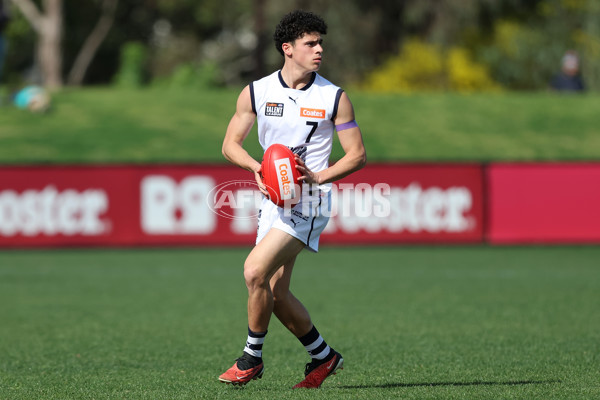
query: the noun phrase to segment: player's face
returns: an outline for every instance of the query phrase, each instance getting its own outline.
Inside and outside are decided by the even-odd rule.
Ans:
[[[323,49],[322,44],[322,39],[320,34],[316,32],[304,34],[301,38],[296,39],[292,45],[292,53],[293,51],[292,59],[300,66],[309,71],[318,71],[321,65]]]

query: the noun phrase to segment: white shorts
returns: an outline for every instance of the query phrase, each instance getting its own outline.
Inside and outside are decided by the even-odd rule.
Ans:
[[[300,202],[290,209],[279,207],[266,198],[263,198],[258,217],[258,225],[256,245],[262,240],[271,228],[276,228],[285,232],[303,242],[309,250],[317,253],[320,235],[328,223],[330,214],[330,205],[331,191],[324,192],[320,189],[316,189],[311,192],[307,190],[302,192],[302,198]]]

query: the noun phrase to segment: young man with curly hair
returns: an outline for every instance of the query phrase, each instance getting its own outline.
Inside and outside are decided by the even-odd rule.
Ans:
[[[272,313],[298,338],[312,359],[305,367],[305,378],[293,388],[319,388],[325,379],[343,367],[343,357],[327,344],[315,327],[305,307],[290,291],[290,281],[296,257],[304,247],[316,253],[320,234],[327,224],[331,193],[331,183],[363,167],[366,162],[366,154],[360,130],[356,122],[352,105],[344,91],[317,74],[323,59],[322,35],[326,34],[327,26],[321,18],[311,12],[293,11],[282,18],[274,34],[276,48],[285,59],[282,69],[245,87],[238,98],[235,112],[228,126],[223,144],[223,155],[231,162],[253,173],[260,190],[267,195],[261,176],[261,163],[249,155],[242,144],[257,120],[259,141],[264,150],[274,143],[285,144],[296,154],[297,167],[302,175],[299,179],[304,186],[302,200],[290,210],[278,207],[265,198],[261,206],[256,244],[244,263],[244,277],[248,292],[248,336],[242,355],[233,366],[218,378],[222,382],[242,385],[263,376],[262,348]],[[338,136],[345,155],[333,165],[328,164],[334,131],[338,131]]]

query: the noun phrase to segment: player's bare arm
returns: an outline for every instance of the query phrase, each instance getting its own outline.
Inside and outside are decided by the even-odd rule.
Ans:
[[[235,113],[229,123],[223,143],[222,148],[222,153],[227,160],[234,164],[254,173],[258,185],[261,191],[266,194],[266,189],[262,182],[260,174],[261,164],[248,154],[248,153],[243,147],[243,143],[250,131],[255,121],[255,115],[252,110],[252,106],[249,86],[246,86],[240,94],[237,101]]]
[[[336,181],[362,168],[366,163],[366,152],[363,141],[361,132],[359,126],[355,126],[338,132],[338,136],[345,155],[336,163],[323,171],[317,172],[310,171],[299,157],[296,157],[297,167],[303,175],[299,179],[308,183],[324,184]],[[355,117],[352,104],[345,91],[340,98],[337,115],[334,121],[336,126],[354,121]]]

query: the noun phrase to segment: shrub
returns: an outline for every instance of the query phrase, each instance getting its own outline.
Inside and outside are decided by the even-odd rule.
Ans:
[[[147,57],[147,50],[145,46],[138,42],[130,42],[122,45],[121,52],[120,67],[115,77],[115,84],[120,87],[136,88],[141,86],[144,82]]]
[[[454,47],[447,51],[438,46],[426,43],[417,39],[411,39],[404,44],[399,55],[391,58],[380,67],[371,72],[366,78],[363,85],[364,90],[384,92],[400,92],[450,90],[464,91],[495,90],[500,87],[491,78],[487,67],[474,61],[466,49],[458,47]]]
[[[468,91],[499,90],[500,86],[490,76],[489,68],[485,65],[473,61],[469,53],[465,48],[455,47],[448,50],[446,63],[449,88],[458,91],[464,92]]]
[[[172,75],[160,82],[157,81],[157,85],[163,83],[172,88],[189,88],[202,89],[216,87],[220,86],[219,68],[215,62],[205,62],[197,66],[195,63],[185,63],[176,67]]]
[[[431,90],[441,88],[443,76],[443,57],[442,53],[438,47],[415,39],[411,39],[404,44],[402,51],[399,55],[391,58],[380,67],[371,72],[365,81],[364,88],[368,90],[387,92],[410,92],[416,90]]]

